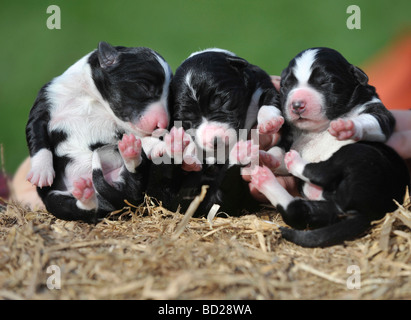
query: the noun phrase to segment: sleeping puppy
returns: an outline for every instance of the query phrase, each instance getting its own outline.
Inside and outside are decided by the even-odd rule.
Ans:
[[[241,135],[240,139],[246,140],[252,128],[256,124],[258,111],[261,107],[278,108],[278,94],[273,85],[270,78],[264,71],[232,53],[221,49],[209,49],[194,53],[178,68],[172,81],[170,90],[172,115],[175,127],[164,138],[163,144],[157,149],[153,158],[162,156],[161,162],[166,164],[166,157],[173,160],[174,165],[163,164],[159,166],[153,166],[153,171],[150,175],[150,186],[147,193],[161,201],[165,207],[175,211],[179,205],[185,210],[196,195],[200,193],[201,185],[210,185],[207,194],[195,215],[206,215],[214,204],[222,205],[220,210],[235,216],[252,201],[249,195],[248,186],[240,177],[241,168],[234,154],[235,166],[229,163],[229,154]]]
[[[92,180],[93,158],[95,168],[108,178],[109,184],[121,190],[129,180],[144,181],[146,173],[140,163],[146,158],[142,154],[140,138],[149,137],[154,130],[167,127],[169,119],[167,108],[168,90],[171,79],[171,70],[163,58],[151,49],[141,48],[114,47],[104,42],[100,42],[98,48],[79,60],[60,76],[56,77],[41,89],[31,110],[26,128],[26,136],[31,158],[31,170],[28,175],[28,180],[36,186],[39,194],[49,212],[62,219],[93,221],[109,212],[113,207],[96,194]],[[142,196],[143,182],[132,191]],[[105,145],[113,145],[111,149],[98,150]],[[119,150],[113,150],[119,141]],[[104,194],[104,185],[99,190]]]
[[[393,200],[402,201],[410,180],[408,170],[403,161],[396,152],[383,143],[392,133],[395,121],[391,114],[380,101],[374,87],[368,85],[368,78],[360,69],[348,63],[342,55],[334,50],[326,48],[312,48],[304,51],[295,57],[283,72],[280,92],[283,114],[286,121],[278,149],[289,150],[284,159],[285,166],[290,173],[301,180],[303,198],[294,198],[280,185],[271,171],[266,167],[258,167],[253,174],[251,182],[280,212],[285,222],[295,229],[315,229],[306,231],[281,228],[283,237],[297,244],[307,247],[321,247],[333,245],[358,236],[370,227],[371,221],[381,219],[385,213],[395,210],[396,206]],[[273,121],[267,118],[262,121]]]

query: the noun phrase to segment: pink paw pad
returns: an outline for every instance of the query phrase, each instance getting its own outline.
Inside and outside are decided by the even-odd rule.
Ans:
[[[339,119],[332,121],[329,128],[329,133],[334,136],[339,140],[346,140],[352,138],[355,134],[355,126],[353,121],[348,119]]]
[[[260,134],[274,134],[278,132],[284,123],[284,118],[282,117],[275,117],[268,120],[267,120],[257,126],[258,129]]]
[[[122,139],[118,143],[118,147],[123,159],[127,160],[134,159],[138,159],[141,155],[141,151],[142,147],[141,140],[136,138],[133,134],[124,134]]]
[[[91,178],[83,179],[85,178],[80,178],[73,183],[74,188],[72,192],[73,196],[78,200],[82,202],[86,202],[91,199],[95,192],[94,193],[94,189]]]
[[[270,169],[264,166],[264,167],[258,166],[254,171],[251,177],[251,181],[252,185],[256,187],[259,190],[264,187],[267,183],[273,180],[275,180],[275,176],[274,175]]]

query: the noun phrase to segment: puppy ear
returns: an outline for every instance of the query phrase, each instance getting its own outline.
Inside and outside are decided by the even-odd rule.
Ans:
[[[241,71],[249,65],[249,63],[245,60],[239,57],[234,56],[230,56],[226,58],[229,64],[235,69],[239,71]]]
[[[98,58],[100,65],[102,68],[106,68],[116,63],[118,59],[119,53],[114,47],[107,43],[103,41],[101,41],[98,46],[98,53],[97,51]]]
[[[363,71],[359,68],[353,65],[350,67],[352,68],[352,72],[359,83],[364,86],[368,84],[368,81],[369,79],[365,72]]]

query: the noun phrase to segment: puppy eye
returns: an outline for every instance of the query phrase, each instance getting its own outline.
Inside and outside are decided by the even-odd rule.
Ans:
[[[153,85],[149,83],[142,82],[138,83],[138,85],[139,89],[147,93],[151,92],[153,88]]]
[[[220,108],[223,104],[223,102],[222,98],[218,96],[215,96],[211,98],[210,103],[210,108],[212,109],[216,109]]]

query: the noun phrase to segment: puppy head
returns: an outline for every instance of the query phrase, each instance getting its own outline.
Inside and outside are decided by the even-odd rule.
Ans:
[[[287,68],[282,72],[281,81],[281,100],[285,117],[300,129],[310,131],[321,131],[328,127],[330,121],[339,117],[353,109],[357,104],[357,94],[358,88],[367,86],[368,78],[363,71],[352,65],[339,53],[333,49],[325,48],[312,48],[304,51],[299,54],[292,60]]]
[[[142,47],[136,48],[114,47],[104,42],[100,42],[96,54],[90,57],[90,62],[92,69],[92,74],[95,84],[105,100],[109,103],[111,110],[119,120],[130,124],[132,128],[142,135],[148,135],[157,128],[165,129],[168,125],[169,119],[167,102],[169,90],[169,85],[172,75],[170,67],[163,58],[151,49]]]
[[[204,151],[211,151],[221,146],[233,145],[237,138],[238,130],[244,128],[248,105],[250,99],[247,87],[247,76],[243,70],[248,66],[248,62],[227,51],[219,49],[210,49],[192,55],[178,68],[172,82],[173,110],[174,120],[181,121],[184,130],[192,129],[197,143]]]

